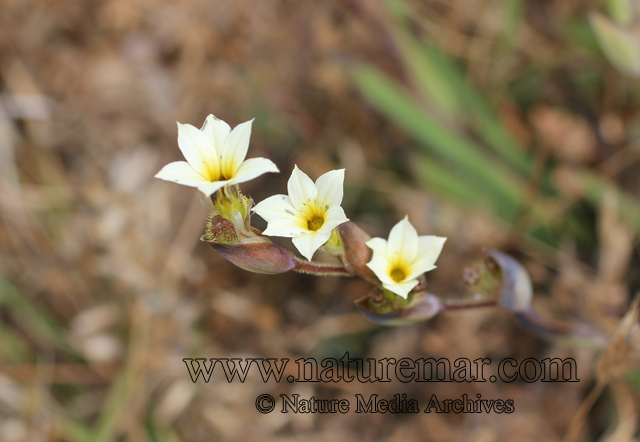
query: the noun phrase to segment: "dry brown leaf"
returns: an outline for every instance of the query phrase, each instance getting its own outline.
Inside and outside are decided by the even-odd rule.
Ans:
[[[636,297],[629,310],[621,320],[611,345],[604,350],[601,354],[597,369],[597,374],[599,381],[608,382],[615,379],[619,379],[629,371],[640,363],[640,297]]]

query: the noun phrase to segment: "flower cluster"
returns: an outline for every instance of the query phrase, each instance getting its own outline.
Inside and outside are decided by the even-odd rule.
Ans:
[[[434,236],[420,236],[406,217],[392,228],[388,240],[370,237],[349,220],[341,206],[345,173],[344,169],[330,171],[318,177],[315,182],[295,165],[287,186],[288,195],[274,195],[253,206],[252,201],[240,192],[238,184],[251,180],[268,172],[280,172],[274,163],[264,158],[245,159],[248,150],[252,121],[240,124],[233,129],[225,122],[209,114],[201,130],[189,124],[178,124],[178,145],[186,161],[178,161],[166,165],[155,177],[196,188],[212,201],[207,231],[203,238],[234,264],[251,271],[266,273],[279,273],[293,269],[318,274],[341,274],[361,276],[375,283],[389,299],[396,295],[408,301],[410,293],[420,286],[420,276],[434,268],[446,238]],[[292,238],[293,244],[307,261],[300,260],[268,240],[268,236]],[[342,266],[333,267],[310,262],[317,249],[322,249],[335,256],[341,261]],[[254,212],[269,223],[263,233],[250,226],[250,212]]]

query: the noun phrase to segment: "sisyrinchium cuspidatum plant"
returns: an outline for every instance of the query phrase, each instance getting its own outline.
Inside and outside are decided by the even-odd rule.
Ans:
[[[252,121],[240,124],[232,130],[228,124],[210,114],[201,129],[188,124],[178,124],[178,145],[186,161],[178,161],[166,165],[155,177],[195,188],[211,201],[204,205],[209,211],[205,233],[201,238],[236,266],[252,272],[274,274],[292,270],[319,276],[355,276],[369,281],[374,287],[369,295],[355,302],[369,319],[384,325],[396,325],[429,319],[444,310],[498,305],[513,312],[521,321],[544,332],[558,325],[542,321],[531,307],[531,283],[525,270],[515,259],[496,251],[488,251],[488,259],[465,269],[463,282],[474,296],[472,302],[454,303],[426,291],[425,273],[433,269],[447,238],[419,234],[406,216],[391,229],[388,240],[371,237],[347,217],[342,206],[345,169],[328,171],[314,181],[295,165],[287,185],[288,195],[274,195],[253,206],[253,200],[241,192],[239,185],[269,172],[280,172],[275,164],[266,158],[247,158]],[[298,258],[287,250],[272,243],[268,236],[289,237],[303,258]],[[339,260],[335,265],[310,261],[318,249],[324,250]],[[267,220],[267,227],[263,233],[250,225],[252,212]],[[574,329],[564,327],[571,336]]]
[[[232,129],[224,122],[209,114],[201,130],[187,124],[178,124],[178,144],[186,160],[168,164],[155,177],[197,188],[209,201],[204,205],[209,211],[205,234],[201,238],[236,266],[252,272],[274,274],[292,270],[319,276],[353,276],[365,279],[374,285],[369,295],[355,301],[363,314],[373,322],[389,326],[429,320],[443,311],[497,306],[512,313],[515,320],[530,331],[544,338],[605,348],[599,367],[601,391],[606,382],[622,376],[638,364],[640,351],[627,343],[638,337],[638,301],[622,322],[613,341],[588,323],[551,317],[532,308],[533,287],[527,271],[516,259],[495,250],[486,250],[487,257],[464,269],[462,281],[471,297],[462,302],[427,292],[425,274],[433,269],[446,241],[444,237],[419,234],[406,216],[392,228],[387,239],[371,237],[345,215],[342,205],[345,169],[328,171],[314,181],[295,165],[287,185],[288,195],[279,194],[267,198],[253,207],[253,200],[242,193],[238,185],[269,172],[280,172],[275,164],[266,158],[245,159],[248,151],[252,121],[243,123]],[[269,236],[288,237],[304,259],[270,242]],[[336,257],[339,262],[334,265],[310,261],[319,248]],[[256,213],[269,223],[263,233],[251,226],[251,213]]]

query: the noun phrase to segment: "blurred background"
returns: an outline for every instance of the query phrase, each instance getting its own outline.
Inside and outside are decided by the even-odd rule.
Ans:
[[[406,214],[420,233],[449,237],[435,271],[428,273],[429,290],[448,299],[461,299],[459,283],[464,266],[489,246],[518,257],[532,276],[537,308],[584,321],[612,336],[640,283],[638,237],[640,230],[640,75],[639,6],[636,0],[577,1],[555,0],[410,0],[390,2],[355,0],[300,1],[276,0],[102,0],[98,1],[0,0],[0,441],[394,441],[560,441],[596,380],[596,349],[536,337],[518,326],[508,312],[492,309],[443,314],[430,322],[404,327],[380,327],[364,319],[352,302],[371,290],[365,281],[293,274],[255,275],[234,267],[201,240],[206,214],[194,190],[152,178],[165,163],[183,159],[176,144],[176,121],[200,126],[210,112],[234,126],[255,117],[249,156],[271,158],[283,173],[265,175],[241,187],[255,202],[284,191],[294,163],[314,178],[331,169],[346,168],[344,204],[347,215],[373,236],[387,237],[389,229]],[[341,357],[346,350],[354,357],[506,358],[574,357],[580,383],[445,384],[264,384],[258,376],[230,384],[216,371],[209,384],[190,382],[183,357]],[[441,399],[480,394],[487,399],[514,399],[514,414],[320,415],[258,414],[253,401],[263,393],[339,398],[376,393],[385,398],[403,392],[425,404],[434,392]],[[613,442],[634,441],[638,422],[638,378],[632,374],[603,391],[594,403],[580,438]],[[254,216],[253,225],[264,229],[264,221]],[[294,251],[288,239],[275,241]]]

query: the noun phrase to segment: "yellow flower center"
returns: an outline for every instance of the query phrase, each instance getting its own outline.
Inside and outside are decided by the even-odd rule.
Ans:
[[[317,216],[315,216],[309,220],[307,224],[307,226],[308,230],[312,231],[316,231],[321,228],[324,224],[325,220],[323,217]]]
[[[210,161],[206,161],[203,173],[205,177],[209,182],[213,182],[220,181],[224,179],[221,175],[220,169],[219,165],[215,164]]]
[[[389,275],[395,282],[399,282],[403,281],[406,277],[406,274],[404,270],[398,267],[394,267],[390,272]]]

